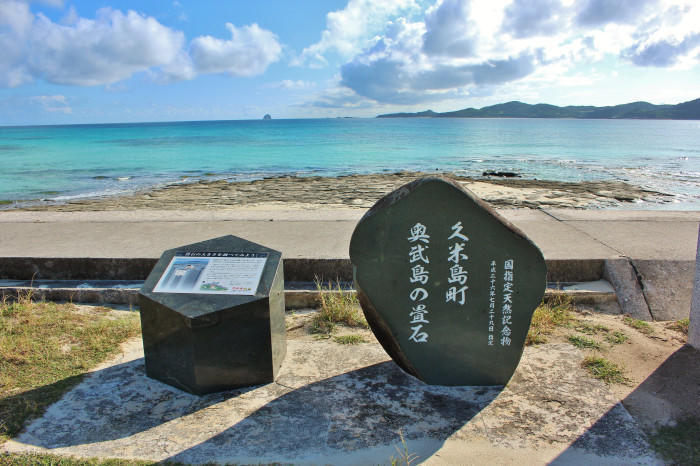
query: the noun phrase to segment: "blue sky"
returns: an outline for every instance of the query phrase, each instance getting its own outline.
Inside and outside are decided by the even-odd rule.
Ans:
[[[700,98],[700,2],[693,0],[345,0],[241,2],[138,1],[0,0],[0,125],[232,119],[257,119],[268,113],[275,118],[307,118],[344,116],[371,117],[384,112],[425,110],[446,111],[516,100],[532,103],[610,105],[640,100],[656,103],[675,103]]]

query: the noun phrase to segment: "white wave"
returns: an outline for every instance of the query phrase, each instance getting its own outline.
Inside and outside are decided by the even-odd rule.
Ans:
[[[58,202],[63,202],[72,200],[89,198],[106,197],[116,196],[134,193],[135,189],[107,189],[109,190],[93,191],[80,193],[69,195],[62,195],[49,198],[46,200]]]

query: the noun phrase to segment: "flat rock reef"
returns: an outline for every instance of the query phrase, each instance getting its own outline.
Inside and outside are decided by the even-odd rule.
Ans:
[[[452,174],[411,172],[379,174],[361,174],[333,177],[278,176],[251,181],[201,180],[190,183],[180,183],[120,196],[81,199],[59,204],[48,201],[22,207],[23,210],[78,211],[125,210],[147,209],[152,210],[186,210],[281,207],[297,208],[340,207],[369,208],[381,197],[402,185],[421,177],[438,174],[446,176],[458,182],[494,207],[509,208],[530,208],[549,207],[590,209],[595,208],[621,207],[631,203],[662,203],[671,201],[672,196],[619,181],[592,181],[574,182],[522,179],[471,178]]]

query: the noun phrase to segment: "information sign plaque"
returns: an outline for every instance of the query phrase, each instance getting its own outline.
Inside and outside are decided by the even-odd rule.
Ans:
[[[153,293],[186,293],[209,294],[253,295],[257,290],[268,255],[267,253],[236,252],[177,252],[171,261],[154,289]]]

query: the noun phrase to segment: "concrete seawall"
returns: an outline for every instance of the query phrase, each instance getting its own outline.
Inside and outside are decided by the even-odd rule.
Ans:
[[[0,280],[144,280],[163,250],[228,234],[233,234],[281,251],[284,258],[285,282],[313,282],[315,278],[352,282],[352,271],[347,249],[354,226],[364,213],[363,209],[271,210],[241,210],[203,211],[0,212]],[[522,230],[540,247],[547,261],[549,282],[587,282],[605,279],[613,285],[622,312],[644,320],[675,320],[688,317],[694,276],[696,244],[700,212],[545,209],[502,209],[498,213]],[[75,297],[101,296],[118,300],[126,291],[90,291],[84,285],[80,291],[72,292]],[[5,292],[18,288],[6,285]]]

